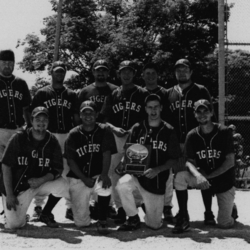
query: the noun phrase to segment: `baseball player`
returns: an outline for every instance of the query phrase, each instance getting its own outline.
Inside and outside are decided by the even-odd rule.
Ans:
[[[180,144],[182,150],[183,150],[186,137],[187,133],[192,129],[198,125],[198,123],[194,116],[193,111],[194,103],[200,99],[208,99],[211,103],[211,98],[209,92],[204,86],[194,83],[191,78],[193,73],[192,68],[190,62],[186,59],[181,59],[176,62],[175,67],[175,74],[178,84],[171,88],[167,90],[168,94],[168,99],[170,103],[169,111],[170,111],[169,119],[169,123],[175,128]],[[215,223],[214,216],[211,209],[212,203],[212,195],[209,189],[201,191],[205,208],[204,218],[205,217],[204,223],[207,224],[214,225]],[[173,169],[175,173],[185,170],[185,159],[181,157],[176,167]]]
[[[231,130],[217,123],[212,123],[213,112],[213,108],[211,104],[208,100],[202,99],[196,102],[194,106],[194,114],[199,126],[193,129],[188,133],[185,144],[185,148],[186,166],[189,171],[178,172],[174,181],[179,208],[179,215],[173,233],[182,233],[189,230],[190,226],[187,206],[188,196],[187,190],[188,186],[205,190],[210,189],[216,195],[219,209],[217,218],[218,226],[222,228],[230,228],[232,227],[237,216],[236,207],[234,207],[235,188],[234,185],[234,151],[233,140]]]
[[[145,83],[145,89],[151,94],[153,93],[159,95],[162,101],[163,111],[162,109],[161,116],[162,120],[167,121],[170,119],[168,114],[172,115],[171,114],[168,110],[170,105],[168,99],[167,91],[164,87],[158,86],[158,69],[155,63],[149,63],[144,66],[143,70],[142,77]],[[170,171],[169,177],[166,184],[166,188],[165,201],[163,213],[164,215],[164,220],[170,223],[173,223],[173,215],[171,210],[173,205],[172,206],[173,188],[173,178],[172,169],[168,170]]]
[[[115,204],[118,210],[117,218],[114,222],[121,223],[125,222],[126,218],[125,212],[121,206],[121,203],[118,194],[114,188],[119,178],[119,176],[115,173],[115,169],[119,163],[123,155],[123,148],[128,135],[128,130],[130,130],[134,124],[140,121],[144,120],[146,115],[144,107],[144,103],[145,97],[149,94],[146,90],[134,84],[134,79],[136,71],[132,62],[127,60],[120,63],[118,73],[122,83],[122,85],[113,91],[111,95],[107,97],[103,106],[101,113],[105,119],[108,125],[113,132],[115,137],[117,149],[118,153],[112,156],[112,159],[110,171],[113,187],[112,193]]]
[[[140,227],[140,221],[133,194],[133,190],[139,190],[145,205],[145,222],[148,227],[155,229],[159,229],[162,225],[162,216],[164,204],[164,196],[166,188],[166,182],[169,175],[169,171],[176,162],[180,154],[180,149],[178,140],[173,128],[170,128],[168,124],[161,119],[162,106],[160,97],[155,94],[150,94],[145,101],[145,109],[149,119],[140,122],[139,126],[134,127],[131,135],[127,141],[131,143],[138,143],[144,145],[150,145],[151,147],[150,161],[148,169],[140,176],[126,174],[122,177],[119,180],[116,188],[120,196],[123,207],[128,217],[127,221],[118,230],[127,231],[135,230]]]
[[[95,193],[98,195],[98,232],[102,234],[108,234],[106,219],[110,200],[111,190],[111,181],[108,175],[111,161],[111,155],[116,153],[116,147],[113,135],[104,124],[95,123],[98,115],[97,106],[93,101],[84,101],[80,107],[80,116],[83,123],[71,130],[65,142],[65,154],[70,170],[67,175],[69,184],[69,192],[71,196],[73,215],[74,220],[77,227],[85,227],[90,225],[91,221],[89,207],[89,201],[92,194]]]
[[[63,166],[62,154],[60,146],[54,135],[47,131],[49,120],[49,113],[47,109],[43,107],[36,107],[31,114],[31,121],[32,127],[25,130],[20,131],[12,136],[4,152],[2,160],[2,173],[0,189],[2,194],[4,211],[5,211],[5,227],[8,229],[14,229],[23,227],[26,223],[26,213],[32,200],[36,196],[43,196],[52,193],[56,195],[62,195],[62,184],[67,181],[62,178],[55,180],[60,174],[62,172]],[[44,217],[44,221],[46,221],[46,217]]]
[[[61,147],[63,151],[63,149],[67,134],[71,129],[79,123],[79,109],[77,106],[77,96],[75,92],[67,88],[63,84],[67,69],[65,64],[61,61],[57,61],[53,63],[51,70],[52,84],[44,87],[37,91],[33,99],[31,104],[32,108],[39,106],[43,106],[47,108],[49,112],[50,118],[50,122],[48,126],[48,130],[54,134],[58,140]],[[35,211],[39,216],[41,213],[45,215],[49,215],[54,225],[54,220],[53,215],[51,212],[60,199],[60,198],[50,195],[46,205],[41,212],[41,207],[45,199],[36,199],[35,204],[36,204]],[[66,162],[66,159],[64,159],[64,170],[62,174],[65,178],[69,169]],[[72,213],[69,207],[66,212],[66,218],[72,219]],[[68,203],[68,207],[70,206]]]
[[[8,141],[11,136],[18,130],[22,129],[22,126],[26,123],[30,123],[29,114],[29,107],[31,100],[30,93],[26,82],[20,78],[17,77],[12,74],[14,69],[15,59],[14,52],[11,50],[2,50],[0,53],[0,163],[1,161],[3,152]]]
[[[79,92],[78,97],[79,106],[83,101],[90,100],[96,103],[98,112],[100,112],[104,103],[106,96],[110,95],[117,87],[117,86],[106,81],[109,75],[109,66],[107,61],[102,59],[100,59],[95,62],[93,66],[92,72],[95,79],[95,82],[91,84],[84,88]],[[100,113],[97,121],[101,120]]]

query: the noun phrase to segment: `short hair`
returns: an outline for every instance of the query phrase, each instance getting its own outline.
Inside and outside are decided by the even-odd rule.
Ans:
[[[148,63],[143,67],[143,72],[147,69],[153,69],[157,72],[158,72],[158,68],[156,64],[152,62]]]
[[[162,105],[161,97],[159,95],[155,94],[152,94],[148,95],[145,99],[145,106],[146,106],[148,102],[153,101],[157,101]]]

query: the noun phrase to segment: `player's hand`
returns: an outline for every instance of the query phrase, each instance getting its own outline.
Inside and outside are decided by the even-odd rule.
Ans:
[[[106,189],[110,187],[111,187],[111,180],[108,175],[100,175],[98,181],[98,182],[102,181],[103,183],[102,184],[102,188]]]
[[[197,188],[201,189],[202,190],[207,189],[211,186],[209,182],[203,175],[198,175],[200,176],[196,176],[197,184]]]
[[[129,132],[121,128],[113,128],[113,130],[112,130],[115,135],[119,137],[122,137],[124,136]]]
[[[8,210],[11,210],[13,207],[14,211],[16,211],[16,206],[19,205],[19,202],[16,196],[14,195],[7,195],[6,198],[6,205]]]
[[[154,169],[150,168],[146,170],[143,175],[144,176],[150,179],[152,179],[157,176],[160,172],[157,168],[152,168]]]
[[[30,178],[28,181],[28,182],[30,186],[30,188],[34,189],[40,187],[43,183],[44,185],[44,180],[41,176],[41,178]]]
[[[83,180],[82,178],[82,180],[87,187],[92,188],[94,187],[95,183],[96,180],[91,178],[86,178]]]

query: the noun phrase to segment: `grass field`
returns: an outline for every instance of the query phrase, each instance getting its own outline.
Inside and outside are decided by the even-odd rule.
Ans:
[[[95,225],[81,230],[77,229],[71,221],[65,219],[65,201],[62,199],[53,211],[56,221],[60,222],[60,227],[56,229],[52,229],[39,222],[32,222],[28,224],[22,229],[13,232],[9,232],[4,229],[4,220],[2,215],[0,219],[0,250],[23,249],[78,249],[93,250],[99,249],[106,250],[119,249],[138,250],[183,249],[210,249],[217,249],[235,250],[250,249],[250,191],[236,191],[236,203],[238,208],[239,216],[234,229],[224,230],[219,229],[215,226],[211,227],[203,225],[203,214],[204,210],[201,197],[200,191],[194,190],[189,190],[189,211],[191,222],[191,231],[180,235],[175,235],[171,233],[172,226],[165,223],[162,229],[155,231],[147,228],[143,222],[140,230],[132,232],[121,232],[117,231],[117,226],[109,219],[110,228],[112,232],[107,236],[102,236],[97,233]],[[218,210],[216,198],[213,198],[213,210],[216,215]],[[173,201],[173,214],[177,212],[177,203],[175,195]],[[140,216],[143,221],[144,213],[140,209]],[[31,215],[33,211],[33,204],[28,211]],[[0,209],[2,209],[2,204],[0,201]]]

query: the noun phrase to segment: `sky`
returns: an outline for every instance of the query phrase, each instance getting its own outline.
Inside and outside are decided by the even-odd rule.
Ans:
[[[32,33],[40,36],[40,29],[43,28],[43,18],[55,14],[51,9],[51,5],[49,0],[0,0],[0,49],[13,49],[16,57],[16,62],[20,62],[22,60],[24,47],[22,46],[16,49],[18,39],[23,40],[27,34]],[[229,41],[250,42],[250,34],[249,30],[250,26],[250,0],[227,0],[228,3],[235,3],[235,5],[231,12],[230,22],[228,24],[228,37]],[[34,85],[36,74],[24,73],[19,69],[17,64],[13,73],[25,79],[29,86]],[[239,47],[242,49],[250,49],[250,45],[249,47]],[[229,47],[232,48],[240,48],[238,47]]]

